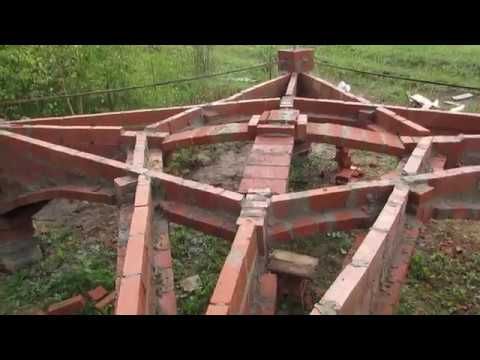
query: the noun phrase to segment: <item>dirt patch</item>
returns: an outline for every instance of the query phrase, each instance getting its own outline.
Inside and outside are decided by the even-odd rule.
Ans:
[[[422,231],[417,242],[416,253],[412,259],[406,284],[403,286],[398,312],[400,314],[418,314],[422,315],[449,314],[480,314],[480,240],[478,236],[480,232],[480,222],[461,220],[432,220]]]
[[[335,176],[338,166],[335,160],[336,149],[335,146],[326,144],[312,144],[312,151],[306,155],[294,156],[292,160],[289,177],[289,191],[291,192],[307,190],[331,185],[335,183]]]
[[[312,144],[312,151],[306,156],[295,156],[292,161],[289,180],[289,191],[293,192],[307,190],[335,185],[335,177],[338,171],[338,165],[335,159],[336,149],[335,145],[321,144]],[[350,150],[352,165],[358,168],[363,175],[356,179],[361,180],[369,180],[376,179],[385,174],[396,169],[398,165],[399,161],[397,157],[367,151],[357,150]]]
[[[378,153],[366,151],[358,150],[351,150],[351,157],[353,165],[359,167],[363,174],[362,180],[370,180],[378,178],[383,175],[391,171],[395,170],[398,165],[399,161],[396,157]]]
[[[184,149],[174,152],[167,161],[165,171],[174,175],[181,176],[185,178],[220,187],[233,191],[237,191],[242,178],[245,165],[249,154],[252,147],[252,143],[242,142],[233,142],[229,143],[207,145]]]
[[[118,211],[117,207],[103,204],[96,204],[83,201],[56,199],[51,201],[34,216],[34,224],[37,235],[43,234],[56,229],[68,229],[71,231],[85,243],[93,243],[98,242],[112,248],[117,243],[118,229]]]

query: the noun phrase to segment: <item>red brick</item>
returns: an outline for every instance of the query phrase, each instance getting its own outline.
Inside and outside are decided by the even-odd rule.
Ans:
[[[305,216],[305,217],[298,219],[294,220],[292,226],[293,232],[295,237],[304,237],[312,235],[318,232],[318,227],[314,218],[313,217]]]
[[[261,165],[268,164],[274,166],[289,166],[291,159],[291,155],[287,154],[270,154],[256,151],[253,149],[247,161],[247,165]]]
[[[172,261],[171,254],[170,250],[161,250],[159,251],[154,251],[153,256],[153,265],[157,267],[163,268],[167,268],[172,267]]]
[[[150,180],[146,177],[144,175],[140,175],[138,179],[138,182],[136,190],[135,199],[135,205],[136,207],[140,207],[149,206],[151,203],[151,189]]]
[[[295,135],[295,126],[293,125],[273,124],[275,125],[266,124],[264,125],[262,124],[257,126],[256,131],[256,132],[259,135],[279,134],[288,135],[292,137],[296,136]]]
[[[288,180],[268,179],[259,179],[243,178],[239,187],[239,192],[244,193],[248,193],[250,189],[268,188],[274,193],[281,194],[287,191],[288,184]]]
[[[187,131],[179,133],[170,135],[164,139],[161,145],[161,149],[166,152],[181,148],[187,147],[193,145],[192,135],[194,134],[194,131]]]
[[[173,291],[169,291],[169,292],[162,294],[162,295],[158,300],[158,305],[160,312],[161,315],[176,315],[177,313],[177,308],[175,292]]]
[[[89,298],[94,301],[98,301],[105,297],[108,293],[106,289],[101,286],[99,286],[94,289],[90,290],[88,293]]]
[[[269,149],[270,148],[276,149],[275,148],[274,146],[278,146],[280,150],[283,149],[288,149],[288,146],[290,146],[294,144],[294,140],[292,137],[286,136],[264,135],[262,136],[257,136],[255,139],[253,151],[256,147],[257,148],[261,149],[266,147],[260,145],[270,145]]]
[[[375,122],[387,130],[396,133],[401,133],[402,135],[423,136],[429,135],[430,131],[422,126],[411,121],[401,116],[386,108],[382,107],[377,107],[375,114]]]
[[[82,295],[78,295],[76,296],[61,302],[49,306],[47,311],[48,315],[69,315],[81,312],[86,305],[86,301]]]
[[[121,280],[116,310],[116,315],[143,315],[145,312],[145,290],[143,285],[142,280],[140,275],[139,275],[122,278]]]
[[[227,260],[221,272],[212,297],[210,303],[216,305],[229,305],[231,313],[235,313],[238,312],[246,291],[247,278],[246,267],[243,262],[240,265],[234,264]]]
[[[248,133],[254,136],[256,133],[256,129],[258,124],[260,120],[260,116],[258,115],[253,115],[248,124]]]
[[[250,222],[246,222],[239,226],[230,251],[236,250],[235,256],[239,256],[238,260],[244,263],[246,272],[250,273],[254,263],[255,263],[258,249],[257,244],[256,227],[254,223]],[[226,261],[229,261],[228,257]]]
[[[294,72],[302,73],[311,71],[314,67],[314,54],[313,49],[295,49],[293,50],[279,50],[278,53],[279,67],[279,71],[283,71],[291,73]]]
[[[130,235],[143,235],[146,233],[149,226],[151,213],[149,207],[136,207],[133,213],[130,228]]]
[[[98,310],[102,310],[107,306],[114,303],[116,294],[115,292],[111,292],[101,300],[100,301],[96,303],[95,308]]]
[[[314,211],[321,211],[326,209],[341,208],[346,207],[346,202],[350,194],[350,190],[343,186],[335,186],[316,190],[314,190],[312,196],[309,197],[310,207]]]
[[[283,223],[276,223],[271,229],[269,233],[270,237],[271,240],[281,242],[285,241],[289,241],[293,239],[291,235],[288,227]]]
[[[209,305],[206,312],[206,315],[228,315],[228,313],[229,307],[225,305]]]
[[[307,115],[303,114],[299,115],[297,120],[296,135],[296,139],[301,140],[305,140],[307,136],[307,127],[308,119]]]
[[[288,179],[289,173],[289,166],[270,166],[266,165],[262,166],[247,165],[244,170],[243,178],[247,178],[260,179],[260,178],[269,179]]]
[[[277,280],[277,275],[273,273],[264,273],[260,278],[260,293],[261,297],[271,302],[276,303],[277,291],[277,285],[278,278]]]

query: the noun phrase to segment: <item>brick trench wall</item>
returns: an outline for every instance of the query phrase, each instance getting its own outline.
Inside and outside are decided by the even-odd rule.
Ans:
[[[8,128],[9,131],[58,145],[66,146],[76,150],[88,152],[97,155],[115,159],[124,162],[126,159],[126,152],[125,148],[129,139],[122,137],[122,127],[90,126],[71,126],[71,127],[47,125],[15,125]]]
[[[240,92],[224,100],[219,101],[218,103],[236,101],[253,99],[268,98],[274,98],[281,97],[285,92],[290,76],[290,74],[285,74],[287,75],[282,75],[269,81],[260,84]]]
[[[82,176],[86,176],[99,177],[105,180],[110,181],[117,177],[126,175],[131,172],[125,163],[74,150],[69,148],[30,138],[20,135],[0,131],[0,135],[3,139],[0,143],[0,160],[2,164],[2,171],[9,174],[9,177],[15,177],[26,182],[35,182],[44,183],[46,178],[65,178],[67,174]],[[18,161],[10,161],[13,154]]]
[[[147,307],[150,303],[149,298],[151,295],[151,279],[152,275],[149,259],[151,255],[152,226],[153,208],[150,179],[141,174],[138,180],[135,196],[134,206],[126,249],[125,259],[122,269],[115,313],[119,315],[140,315],[150,313]]]
[[[408,187],[395,187],[386,204],[349,264],[343,270],[312,311],[312,315],[331,314],[370,314],[373,309],[376,297],[380,289],[381,281],[385,279],[394,254],[398,247],[405,219],[405,213],[408,196]]]
[[[37,118],[25,120],[9,121],[6,125],[37,125],[60,126],[116,126],[142,128],[153,123],[160,121],[188,109],[193,106],[179,106],[174,107],[155,109],[149,109],[102,113],[96,114],[86,114],[69,116]]]
[[[256,270],[258,259],[257,233],[255,224],[252,220],[240,225],[234,240],[229,254],[222,269],[207,310],[206,315],[232,315],[247,314],[251,312],[251,307],[253,303],[254,289],[254,283],[256,280]]]

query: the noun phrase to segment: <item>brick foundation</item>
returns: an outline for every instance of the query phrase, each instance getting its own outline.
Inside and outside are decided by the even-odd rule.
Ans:
[[[176,314],[177,310],[168,221],[180,223],[231,242],[231,248],[205,313],[209,315],[249,314],[276,314],[277,295],[287,292],[298,293],[302,288],[301,283],[270,272],[267,263],[269,253],[278,243],[325,232],[365,229],[365,235],[348,254],[343,269],[311,313],[316,314],[387,314],[393,312],[408,269],[417,227],[433,218],[480,219],[480,134],[480,115],[408,108],[371,103],[312,75],[314,57],[311,48],[279,51],[280,76],[213,103],[190,106],[2,122],[0,126],[0,179],[7,184],[0,187],[0,266],[11,272],[40,258],[41,254],[35,243],[31,216],[50,200],[60,198],[115,204],[119,209],[116,291],[106,297],[103,305],[115,302],[115,314]],[[287,193],[292,156],[308,152],[311,144],[321,142],[337,147],[336,159],[341,170],[348,171],[352,165],[348,149],[366,150],[395,156],[401,159],[399,168],[379,179],[352,182],[345,176],[347,184],[293,193]],[[165,154],[184,148],[233,141],[253,141],[238,191],[231,191],[164,173]],[[77,309],[83,304],[79,298],[63,305]]]

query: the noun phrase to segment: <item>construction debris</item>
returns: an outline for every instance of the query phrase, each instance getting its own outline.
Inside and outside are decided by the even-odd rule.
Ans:
[[[459,95],[456,96],[452,96],[452,99],[456,101],[466,100],[472,98],[474,95],[470,93],[467,93]]]
[[[465,106],[463,103],[462,105],[460,105],[449,110],[451,112],[460,112],[464,110]]]
[[[422,109],[438,108],[439,108],[439,100],[437,99],[433,102],[429,99],[422,95],[418,94],[410,95],[407,93],[408,96],[411,101],[421,106]]]
[[[69,315],[81,312],[84,308],[86,304],[85,298],[81,295],[78,295],[58,303],[53,304],[48,307],[47,314],[50,315]]]
[[[269,262],[268,266],[269,270],[275,273],[279,273],[286,274],[303,278],[312,278],[319,261],[317,258],[277,249],[276,249],[269,255]]]
[[[350,92],[351,90],[351,86],[343,81],[341,81],[337,86],[337,88],[341,90],[346,92]]]
[[[107,306],[114,303],[116,294],[115,291],[113,291],[101,300],[100,301],[96,303],[95,308],[98,310],[102,310]]]
[[[459,106],[460,104],[455,102],[449,101],[444,101],[445,104],[453,106]]]
[[[92,300],[97,302],[103,298],[108,294],[108,291],[104,288],[101,286],[99,286],[94,289],[91,290],[87,293],[89,298]]]
[[[180,284],[182,288],[185,292],[192,292],[200,288],[201,288],[201,280],[199,275],[190,276],[190,277],[183,279]]]

